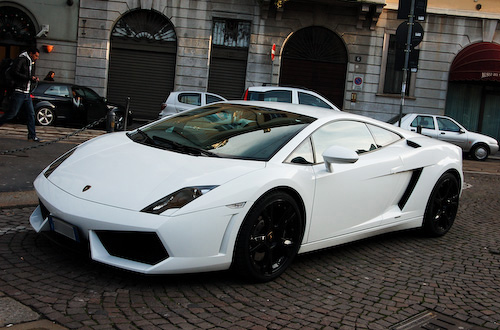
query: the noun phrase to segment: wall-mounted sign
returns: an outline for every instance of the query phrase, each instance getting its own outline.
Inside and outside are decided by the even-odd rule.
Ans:
[[[364,80],[364,76],[362,75],[355,75],[353,81],[353,87],[352,89],[356,91],[361,91],[363,86]]]

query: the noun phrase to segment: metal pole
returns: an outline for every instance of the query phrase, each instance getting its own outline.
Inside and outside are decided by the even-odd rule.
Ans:
[[[124,118],[124,131],[128,130],[127,129],[128,115],[129,111],[130,97],[127,97],[126,104],[126,106]]]
[[[407,81],[408,73],[409,58],[411,50],[411,44],[413,32],[414,20],[414,16],[415,0],[412,0],[411,2],[409,18],[408,23],[408,31],[405,52],[405,59],[403,71],[403,78],[401,92],[401,103],[400,108],[398,125],[401,127],[401,122],[405,100],[406,90],[407,86],[406,81]]]

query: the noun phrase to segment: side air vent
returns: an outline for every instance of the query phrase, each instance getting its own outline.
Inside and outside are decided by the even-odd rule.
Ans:
[[[407,140],[407,145],[414,148],[418,148],[422,146],[417,143],[410,140]]]
[[[398,203],[399,208],[402,210],[406,204],[412,193],[419,179],[422,172],[423,168],[419,168],[414,170],[413,171],[412,176],[408,185],[402,197]]]

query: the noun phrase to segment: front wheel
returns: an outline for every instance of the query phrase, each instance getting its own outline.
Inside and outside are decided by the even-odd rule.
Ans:
[[[486,160],[489,154],[489,150],[487,146],[480,144],[474,146],[471,151],[470,154],[474,160],[483,161],[481,160]]]
[[[236,244],[234,264],[236,270],[243,276],[253,281],[264,282],[272,280],[281,275],[291,263],[299,249],[303,234],[303,223],[302,214],[296,201],[289,195],[283,192],[273,192],[260,199],[247,215],[240,229]]]
[[[37,124],[43,126],[49,126],[54,124],[55,123],[56,115],[53,109],[45,107],[42,107],[36,111],[35,119]]]
[[[429,236],[435,237],[442,236],[448,232],[453,224],[458,210],[460,187],[457,179],[452,173],[445,173],[439,179],[433,189],[427,204],[424,216],[423,229],[425,233]]]

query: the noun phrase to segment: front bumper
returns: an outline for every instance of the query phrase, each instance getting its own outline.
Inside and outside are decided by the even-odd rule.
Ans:
[[[244,209],[237,210],[222,206],[178,216],[167,216],[157,215],[105,205],[77,198],[63,191],[51,183],[41,175],[34,183],[41,203],[30,216],[30,223],[36,232],[55,232],[74,241],[89,242],[91,259],[116,267],[146,274],[170,274],[222,270],[230,267],[237,234],[245,213]]]

